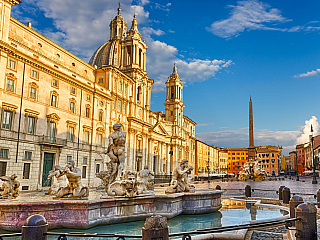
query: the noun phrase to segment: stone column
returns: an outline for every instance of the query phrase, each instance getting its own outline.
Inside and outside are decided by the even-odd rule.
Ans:
[[[142,240],[158,239],[165,240],[169,240],[169,231],[167,223],[167,218],[159,215],[152,215],[146,219],[144,226],[142,229]]]
[[[317,210],[313,203],[303,203],[299,205],[298,205],[296,209],[296,215],[295,213],[296,218],[301,218],[301,220],[297,221],[296,224],[296,239],[299,240],[316,240],[317,238],[317,226],[316,222],[317,214]]]
[[[303,201],[302,197],[301,197],[297,195],[293,195],[295,196],[291,197],[289,204],[290,214],[290,218],[294,218],[295,216],[295,209],[298,205],[303,203]],[[295,226],[295,222],[292,222],[292,225]]]
[[[24,224],[24,226],[22,226],[22,235],[21,240],[45,240],[48,238],[45,236],[43,236],[43,233],[46,233],[48,229],[48,225],[46,220],[43,216],[39,215],[32,215],[27,218]]]

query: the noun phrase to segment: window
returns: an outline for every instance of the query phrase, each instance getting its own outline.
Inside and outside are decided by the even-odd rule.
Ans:
[[[70,112],[75,113],[75,102],[70,101],[70,110],[69,108]]]
[[[91,99],[91,95],[89,94],[87,94],[87,101],[90,101]]]
[[[50,138],[54,138],[56,133],[56,124],[54,122],[50,122],[49,124],[49,128],[48,135]]]
[[[30,87],[29,93],[29,97],[33,99],[36,99],[37,95],[37,89],[34,87]]]
[[[141,101],[141,87],[140,85],[137,89],[137,101]]]
[[[123,82],[119,81],[118,88],[119,91],[122,91],[122,83]]]
[[[118,111],[121,112],[122,110],[122,104],[121,100],[118,100]]]
[[[57,107],[57,96],[52,94],[51,97],[51,101],[50,105],[54,107]]]
[[[86,172],[87,166],[83,166],[82,169],[82,178],[85,179],[86,177]]]
[[[171,99],[174,99],[174,87],[172,85],[171,90]]]
[[[10,111],[5,110],[3,114],[2,127],[2,129],[11,130],[12,120],[13,113],[14,112]]]
[[[70,126],[69,125],[68,132],[68,141],[74,141],[74,127]]]
[[[9,91],[14,92],[14,89],[15,81],[11,79],[7,79],[6,84],[6,90]]]
[[[27,160],[31,160],[32,154],[33,153],[29,151],[25,151],[25,155],[24,159]]]
[[[7,159],[8,159],[9,153],[9,149],[0,149],[0,158]]]
[[[113,106],[112,104],[114,110],[115,108],[116,110],[116,102],[117,101],[113,100]]]
[[[102,134],[98,134],[97,137],[98,146],[102,146]]]
[[[103,119],[103,112],[100,111],[99,114],[99,121],[102,121]]]
[[[71,92],[70,90],[71,94],[75,95],[76,91],[77,90],[73,87],[71,87]]]
[[[83,164],[87,164],[87,157],[83,157]]]
[[[0,162],[0,176],[6,176],[6,170],[7,162]]]
[[[24,163],[23,174],[23,179],[29,179],[30,173],[30,165],[32,164],[28,163]]]
[[[89,133],[90,135],[89,131],[85,130],[87,131],[84,131],[84,143],[87,144],[89,143]]]
[[[72,63],[72,66],[75,67],[75,63]]]
[[[274,157],[274,153],[272,153],[272,157]]]
[[[124,101],[123,106],[123,114],[126,114],[126,103]]]
[[[90,118],[90,112],[91,112],[89,107],[86,107],[85,114],[86,117],[89,118]]]
[[[35,122],[35,117],[29,116],[27,118],[27,134],[34,134]]]
[[[127,89],[128,91],[128,86],[129,85],[125,84],[124,89],[125,95],[128,95]]]
[[[11,59],[9,59],[8,67],[11,69],[16,70],[16,61],[15,61]]]
[[[100,164],[96,164],[96,173],[99,173],[100,171]]]
[[[72,160],[72,156],[67,156],[67,162],[71,161]]]
[[[58,87],[58,80],[54,79],[52,81],[52,86],[57,87]]]
[[[103,83],[103,78],[99,78],[98,83]]]
[[[31,73],[31,77],[37,79],[38,79],[38,71],[34,70],[32,70]]]

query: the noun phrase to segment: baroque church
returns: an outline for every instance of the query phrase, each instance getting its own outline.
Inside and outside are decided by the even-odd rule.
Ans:
[[[153,81],[148,77],[146,67],[147,45],[140,35],[135,15],[129,30],[121,14],[120,5],[117,14],[110,24],[110,39],[96,50],[88,64],[47,38],[28,23],[25,25],[10,16],[12,5],[21,4],[21,0],[0,0],[0,99],[1,115],[0,138],[0,176],[17,174],[22,190],[34,190],[49,186],[48,173],[56,165],[64,166],[72,159],[81,170],[83,183],[95,188],[101,183],[95,174],[106,169],[106,164],[109,160],[106,151],[108,143],[108,135],[112,133],[112,124],[121,123],[127,135],[125,168],[138,171],[146,165],[157,175],[169,175],[182,158],[189,159],[189,164],[195,166],[195,122],[183,114],[183,84],[180,79],[175,64],[166,84],[165,112],[151,112],[150,107],[151,92]]]

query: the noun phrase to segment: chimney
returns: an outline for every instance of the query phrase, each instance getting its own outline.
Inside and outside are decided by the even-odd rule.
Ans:
[[[30,28],[31,28],[32,25],[31,22],[27,22],[26,26]]]

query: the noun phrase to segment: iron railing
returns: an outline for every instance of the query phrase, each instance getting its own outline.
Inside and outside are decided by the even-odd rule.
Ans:
[[[44,136],[39,136],[39,144],[44,145],[51,145],[60,146],[62,147],[67,145],[67,140],[65,139],[58,138],[54,137]]]

